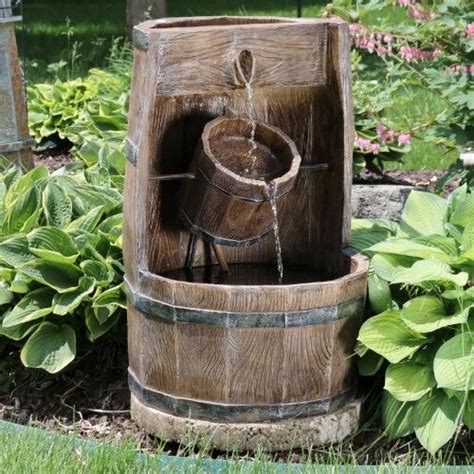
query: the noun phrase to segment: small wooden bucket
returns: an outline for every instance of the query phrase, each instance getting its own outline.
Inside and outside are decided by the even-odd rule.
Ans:
[[[186,182],[181,209],[181,217],[191,232],[202,237],[211,242],[226,245],[249,245],[258,241],[272,229],[272,212],[270,199],[279,200],[293,188],[301,161],[300,156],[293,141],[279,129],[262,122],[251,123],[248,119],[221,117],[207,123],[195,152],[192,169],[196,179]]]

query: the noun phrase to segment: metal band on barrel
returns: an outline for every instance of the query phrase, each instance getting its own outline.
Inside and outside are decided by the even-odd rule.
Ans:
[[[131,391],[138,399],[143,404],[175,416],[209,421],[235,423],[270,421],[275,421],[293,418],[303,418],[328,413],[346,404],[353,399],[354,389],[349,390],[325,399],[292,403],[265,405],[233,404],[224,404],[181,398],[150,389],[142,386],[129,369],[129,387]]]
[[[336,305],[306,310],[283,312],[225,312],[206,309],[179,307],[149,297],[133,290],[127,282],[127,293],[129,302],[147,318],[157,318],[172,322],[200,324],[229,328],[284,328],[308,326],[328,323],[351,316],[362,314],[365,298],[364,296]]]
[[[253,245],[257,243],[269,235],[272,229],[269,229],[259,236],[244,240],[240,240],[228,239],[220,237],[215,236],[209,233],[196,224],[192,223],[185,211],[181,208],[179,215],[181,219],[190,232],[197,236],[202,238],[209,242],[214,243],[219,245],[230,246],[244,246],[242,247]]]

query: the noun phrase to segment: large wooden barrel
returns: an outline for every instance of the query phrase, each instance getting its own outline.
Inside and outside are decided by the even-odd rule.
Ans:
[[[360,326],[365,297],[367,264],[362,258],[352,256],[349,274],[333,280],[300,284],[274,286],[218,285],[180,281],[152,274],[142,274],[148,291],[140,293],[129,286],[129,380],[132,393],[132,411],[142,424],[164,438],[185,441],[188,434],[184,428],[187,418],[207,422],[205,433],[209,434],[209,426],[227,424],[262,424],[268,429],[276,422],[308,418],[350,410],[356,387],[356,380],[352,355],[356,336]],[[255,440],[231,430],[212,442],[222,448],[239,445],[241,449],[256,447]],[[273,437],[267,448],[288,447],[297,440],[283,436],[276,445]],[[358,412],[354,410],[345,422],[346,436],[358,423]],[[311,430],[299,442],[312,443]]]
[[[247,245],[255,243],[272,229],[272,213],[270,201],[271,197],[276,202],[294,187],[301,160],[295,145],[289,137],[277,128],[262,122],[253,122],[244,118],[229,118],[219,117],[206,125],[196,150],[190,171],[196,176],[187,182],[183,190],[183,203],[181,209],[181,217],[188,228],[193,232],[211,242],[227,245]]]
[[[364,304],[367,264],[361,257],[346,252],[350,237],[353,126],[350,79],[350,50],[348,25],[338,19],[318,20],[219,17],[151,20],[134,28],[134,68],[130,104],[124,208],[124,256],[128,294],[129,364],[132,417],[144,428],[168,440],[195,441],[225,449],[285,449],[339,441],[358,426],[360,403],[354,399],[356,379],[352,354]],[[248,132],[248,92],[244,84],[252,77],[254,118],[289,137],[302,159],[298,173],[288,181],[288,191],[276,201],[279,231],[285,273],[282,283],[278,278],[273,233],[251,245],[221,247],[231,272],[221,275],[208,241],[194,238],[180,216],[184,197],[195,181],[161,181],[162,176],[188,175],[203,133],[217,117],[240,117],[244,133]],[[206,195],[191,191],[187,198],[195,209],[228,207],[222,196],[205,203]],[[248,235],[231,234],[231,238],[246,238],[266,230],[253,224]],[[262,183],[246,183],[241,192],[257,192]],[[231,224],[250,215],[248,210],[232,215]],[[287,164],[297,164],[290,149]]]

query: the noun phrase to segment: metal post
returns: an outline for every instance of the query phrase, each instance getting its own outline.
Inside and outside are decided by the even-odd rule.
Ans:
[[[302,0],[297,0],[297,17],[300,18],[302,17]]]
[[[31,148],[34,142],[29,135],[25,94],[15,35],[14,23],[21,20],[22,16],[14,14],[15,5],[12,6],[11,0],[0,0],[0,154],[6,157],[9,161],[18,163],[28,170],[33,167]]]

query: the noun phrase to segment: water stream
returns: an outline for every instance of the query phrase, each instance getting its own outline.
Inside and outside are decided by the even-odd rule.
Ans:
[[[272,220],[277,260],[277,268],[279,275],[279,282],[282,283],[284,275],[284,268],[283,264],[281,244],[280,240],[278,220],[276,200],[276,190],[273,182],[267,182],[267,191],[269,198],[271,206],[272,212]]]
[[[247,100],[247,113],[251,126],[251,130],[250,141],[251,147],[249,151],[249,154],[251,158],[251,162],[250,169],[246,170],[248,174],[253,174],[256,162],[256,153],[257,145],[255,139],[256,128],[256,124],[255,111],[253,101],[253,86],[252,84],[253,78],[251,78],[246,82]]]
[[[256,152],[257,148],[257,144],[255,139],[256,129],[256,121],[254,103],[253,77],[250,77],[248,81],[246,81],[247,101],[247,113],[251,126],[250,143],[251,147],[248,153],[249,153],[251,160],[250,167],[244,171],[253,177],[255,171],[257,156]],[[274,234],[276,255],[277,259],[277,268],[279,276],[279,283],[283,283],[284,271],[278,221],[276,198],[276,189],[273,181],[265,181],[267,188],[267,193],[270,201],[272,213],[272,225]]]

